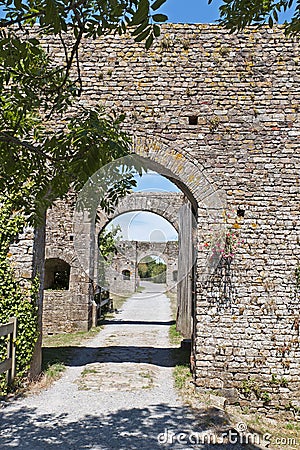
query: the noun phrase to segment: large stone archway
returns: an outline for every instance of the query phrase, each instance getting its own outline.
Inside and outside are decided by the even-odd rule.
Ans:
[[[166,278],[165,283],[157,281],[165,285],[165,291],[177,292],[178,279],[174,279],[174,271],[178,272],[178,241],[160,242],[126,241],[121,240],[117,246],[118,251],[113,257],[106,271],[106,283],[111,292],[117,295],[132,294],[136,292],[140,286],[142,280],[139,275],[139,265],[141,261],[148,257],[156,257],[166,265]],[[128,277],[123,277],[124,271],[128,272]],[[181,291],[178,288],[178,293]]]
[[[128,212],[141,211],[147,211],[158,215],[164,218],[178,231],[179,227],[179,220],[178,222],[179,211],[184,202],[184,194],[175,192],[145,192],[134,192],[121,199],[112,213],[106,214],[103,210],[99,209],[97,210],[98,220],[96,226],[96,233],[106,226],[108,222],[121,215]]]
[[[218,228],[222,221],[222,212],[224,208],[220,197],[204,174],[201,166],[183,154],[176,150],[169,151],[167,145],[163,143],[152,143],[153,151],[151,146],[143,144],[141,140],[138,145],[139,152],[145,156],[137,156],[147,162],[148,167],[173,181],[181,189],[182,193],[134,193],[121,200],[114,212],[108,215],[98,209],[97,214],[100,219],[95,225],[88,220],[85,229],[81,230],[83,220],[75,220],[79,225],[80,231],[73,229],[74,211],[74,196],[70,195],[69,202],[58,202],[47,214],[46,258],[57,257],[67,261],[72,261],[69,292],[65,293],[64,301],[60,292],[45,295],[44,320],[44,332],[66,331],[87,328],[92,324],[93,286],[88,282],[92,278],[97,285],[94,264],[96,254],[90,238],[96,240],[101,229],[113,218],[125,212],[139,210],[154,212],[166,218],[179,232],[178,271],[178,307],[177,320],[178,328],[186,338],[190,338],[195,322],[196,275],[203,278],[207,270],[207,254],[202,253],[196,258],[197,248],[197,219],[201,225],[200,233],[210,225]],[[58,298],[61,306],[56,305],[54,298]],[[53,313],[49,314],[51,310],[50,299],[54,308]],[[79,306],[73,309],[74,301]],[[73,299],[68,303],[67,298]],[[53,320],[51,325],[51,316]]]
[[[118,251],[110,263],[110,267],[106,268],[104,277],[107,285],[114,293],[119,294],[122,292],[131,293],[135,292],[139,285],[139,281],[137,264],[142,257],[152,254],[166,259],[167,271],[167,278],[166,289],[175,289],[176,285],[172,280],[172,272],[178,269],[178,243],[176,242],[146,242],[150,237],[145,236],[143,242],[123,242],[124,237],[117,246]],[[142,191],[134,192],[121,199],[113,212],[106,214],[103,210],[98,209],[95,235],[97,240],[109,222],[127,213],[149,212],[163,218],[169,222],[180,235],[179,225],[181,210],[187,200],[183,193],[179,192],[157,192],[153,191],[149,192]],[[130,271],[131,275],[130,280],[124,280],[122,276],[122,268]]]
[[[299,132],[299,77],[296,70],[299,59],[299,46],[289,39],[285,39],[280,28],[269,30],[248,28],[243,34],[230,35],[227,31],[211,25],[167,25],[163,29],[162,38],[146,53],[142,45],[123,37],[105,37],[100,41],[86,40],[82,57],[83,102],[90,106],[101,104],[127,114],[123,127],[134,139],[132,151],[144,158],[154,170],[179,179],[178,183],[198,214],[197,238],[199,244],[206,243],[205,249],[200,248],[197,260],[197,297],[194,314],[194,374],[196,385],[216,389],[220,394],[229,393],[233,401],[239,401],[243,384],[250,377],[257,379],[262,391],[274,396],[279,409],[299,397],[299,291],[295,277],[295,269],[299,263]],[[218,263],[206,250],[211,242],[206,236],[217,233],[220,228],[229,233],[239,229],[240,238],[230,270],[226,275],[235,293],[234,297],[223,300],[221,294],[222,268],[217,268],[216,279],[210,279]],[[72,205],[58,203],[63,211],[47,236],[47,245],[54,240],[62,258],[68,252],[75,257],[71,215]],[[27,280],[32,274],[32,254],[42,261],[42,245],[34,246],[42,241],[42,233],[29,232],[20,237],[19,248],[24,243],[24,255],[15,248],[16,272]],[[287,392],[273,393],[272,374],[288,380]],[[80,283],[86,274],[78,269],[76,287],[85,299],[89,299],[88,282],[83,289]],[[59,42],[48,35],[45,43],[54,53],[60,51]],[[231,216],[225,225],[222,213],[225,207]],[[48,212],[48,220],[55,216],[55,207]],[[259,399],[258,407],[268,409]],[[165,48],[163,39],[167,39],[170,45]]]
[[[95,268],[98,264],[97,255],[97,238],[100,231],[111,218],[126,211],[136,210],[137,206],[150,210],[149,204],[147,207],[147,194],[141,202],[141,194],[130,195],[123,200],[111,217],[94,207],[94,213],[91,213],[89,203],[85,212],[80,208],[86,199],[94,198],[99,202],[97,192],[101,191],[99,183],[105,178],[106,171],[110,172],[112,166],[129,166],[135,162],[139,165],[141,161],[147,168],[168,178],[180,188],[184,195],[181,201],[182,205],[178,210],[178,218],[174,219],[175,213],[162,194],[162,199],[153,197],[152,202],[153,210],[163,215],[174,215],[171,219],[178,228],[179,232],[178,283],[177,327],[185,338],[191,338],[195,324],[196,276],[203,281],[208,274],[212,271],[217,263],[217,259],[211,259],[208,265],[209,255],[203,251],[198,256],[197,249],[197,230],[201,232],[207,228],[214,233],[220,233],[223,223],[222,213],[225,208],[218,193],[205,175],[202,167],[197,161],[193,161],[184,154],[174,150],[170,151],[168,146],[162,142],[150,142],[145,145],[145,140],[140,140],[136,146],[140,154],[135,153],[126,158],[122,158],[94,174],[83,190],[78,200],[80,207],[75,216],[75,244],[77,255],[91,278],[98,284],[98,276]],[[100,217],[99,224],[95,224],[95,216]],[[166,197],[170,198],[175,195],[169,193]],[[200,229],[196,224],[200,220]]]

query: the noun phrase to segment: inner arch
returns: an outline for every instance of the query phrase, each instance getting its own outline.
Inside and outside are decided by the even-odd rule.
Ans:
[[[122,236],[122,240],[152,242],[159,242],[178,241],[178,234],[174,226],[169,221],[159,214],[148,211],[128,211],[130,212],[123,213],[112,219],[106,227],[107,231],[120,226],[120,235]]]

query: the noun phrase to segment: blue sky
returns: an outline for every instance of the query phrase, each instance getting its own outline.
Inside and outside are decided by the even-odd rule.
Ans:
[[[178,241],[178,236],[176,230],[166,219],[156,214],[149,212],[142,212],[136,211],[123,214],[117,217],[111,221],[107,228],[110,229],[119,225],[121,229],[122,240],[131,240],[157,242]]]
[[[122,230],[122,238],[125,240],[131,240],[157,242],[164,242],[177,240],[178,236],[176,231],[172,225],[164,218],[156,214],[142,211],[123,214],[119,216],[111,222],[108,228],[119,225]],[[156,172],[150,170],[141,176],[137,174],[134,176],[137,182],[137,186],[133,188],[133,192],[180,192],[176,185]]]
[[[141,177],[137,174],[135,178],[137,182],[137,186],[133,188],[133,191],[138,192],[138,191],[159,192],[180,192],[176,185],[171,182],[166,178],[157,173],[152,171],[149,171]]]
[[[169,17],[169,21],[175,23],[213,23],[218,17],[218,8],[222,2],[219,0],[213,0],[212,4],[208,6],[207,0],[167,0],[166,4],[161,7],[160,11],[165,14]]]
[[[160,8],[159,12],[164,13],[169,17],[169,22],[178,23],[214,23],[218,19],[219,15],[218,7],[223,3],[222,0],[213,0],[212,4],[208,5],[208,0],[167,0],[165,4]],[[280,23],[290,19],[292,15],[292,11],[285,14],[282,14],[279,21]],[[0,17],[2,16],[0,8]]]
[[[167,0],[166,4],[161,7],[160,11],[166,14],[169,18],[169,22],[178,23],[214,23],[218,19],[219,15],[218,8],[223,2],[220,0],[213,0],[212,4],[208,5],[208,0]],[[291,12],[280,16],[280,22],[284,22],[284,19],[289,20],[291,16]]]

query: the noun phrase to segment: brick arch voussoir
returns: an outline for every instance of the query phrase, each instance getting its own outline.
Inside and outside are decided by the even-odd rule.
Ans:
[[[99,209],[98,214],[100,219],[96,226],[96,231],[98,235],[104,227],[113,219],[121,215],[129,212],[140,211],[151,212],[165,218],[175,229],[178,233],[179,229],[178,214],[179,210],[183,203],[183,194],[169,193],[165,194],[159,193],[148,193],[148,194],[137,192],[124,197],[119,203],[115,210],[109,216]],[[177,201],[176,208],[173,203],[169,201],[173,199]]]
[[[174,148],[173,144],[162,139],[145,136],[139,136],[135,138],[133,145],[133,151],[139,156],[148,160],[150,165],[153,163],[159,173],[164,174],[159,171],[159,166],[167,177],[168,172],[176,177],[187,189],[192,196],[198,207],[202,204],[209,209],[224,211],[225,207],[224,193],[215,187],[214,182],[210,178],[202,164],[194,158],[186,151]]]

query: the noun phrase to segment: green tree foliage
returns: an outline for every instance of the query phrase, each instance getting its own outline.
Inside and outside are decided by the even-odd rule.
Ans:
[[[33,218],[36,211],[41,214],[55,199],[64,195],[71,185],[76,189],[80,189],[90,176],[103,165],[129,152],[129,139],[119,130],[124,117],[109,116],[101,107],[90,110],[76,108],[76,113],[70,108],[82,90],[79,55],[79,50],[83,38],[94,38],[109,33],[125,33],[129,25],[136,42],[143,41],[148,49],[155,36],[159,35],[159,24],[168,18],[156,12],[166,0],[81,0],[77,1],[57,0],[0,1],[0,7],[4,12],[4,17],[0,21],[0,101],[1,105],[0,120],[0,188],[8,190],[26,183],[29,179],[34,182],[28,199],[19,199],[22,206],[27,205],[29,218]],[[41,41],[47,34],[56,35],[65,54],[61,61],[54,61],[41,46]],[[63,114],[65,127],[56,129],[56,120]],[[33,39],[31,32],[34,27]]]
[[[32,355],[37,338],[37,316],[36,297],[38,290],[38,280],[34,280],[30,288],[29,287],[25,290],[21,288],[16,280],[9,260],[11,256],[9,249],[10,245],[20,230],[22,230],[25,222],[24,216],[21,211],[14,211],[15,198],[27,194],[26,190],[7,196],[0,195],[0,228],[1,232],[0,237],[0,323],[5,323],[13,316],[17,317],[16,368],[18,380],[25,375],[29,367]],[[6,358],[7,346],[7,340],[5,336],[0,339],[0,361]],[[5,373],[0,376],[0,396],[7,392]]]
[[[121,228],[119,225],[115,227],[113,226],[110,231],[106,230],[104,230],[99,234],[98,241],[99,250],[102,256],[105,260],[110,262],[113,257],[117,252],[117,247],[118,243],[122,237],[121,232]]]
[[[159,36],[160,30],[158,24],[168,19],[156,11],[166,0],[17,0],[0,1],[2,16],[0,20],[0,191],[2,195],[0,202],[0,322],[5,322],[12,314],[19,317],[18,376],[26,373],[36,338],[36,311],[34,296],[20,288],[14,277],[7,256],[9,245],[26,223],[34,224],[43,220],[45,211],[57,198],[63,197],[70,188],[78,192],[94,172],[115,159],[128,154],[130,150],[130,140],[120,129],[124,117],[105,111],[100,107],[91,109],[72,107],[82,91],[82,84],[79,55],[83,38],[95,38],[108,33],[125,33],[128,26],[136,42],[145,41],[146,48],[150,47],[155,37]],[[100,206],[106,207],[115,203],[130,190],[134,182],[131,175],[127,174],[124,180],[109,190],[115,174],[109,174],[107,182],[108,192]],[[42,43],[46,35],[55,35],[60,42],[64,56],[61,61],[53,60]],[[3,357],[4,347],[0,342],[0,357]],[[57,129],[57,123],[63,124]]]
[[[300,34],[300,0],[223,0],[223,4],[219,7],[220,15],[219,23],[232,31],[241,31],[247,26],[252,24],[259,26],[266,23],[271,27],[278,22],[279,13],[288,11],[294,7],[294,13],[291,21],[284,24],[286,34],[292,36],[296,36]],[[213,2],[213,0],[209,0],[209,4]]]
[[[106,270],[111,264],[113,257],[117,254],[118,250],[117,246],[122,237],[121,231],[121,227],[119,226],[113,226],[110,230],[104,229],[99,233],[98,238],[99,257],[98,260],[98,275],[97,284],[103,287],[108,285],[108,281],[106,278]]]
[[[138,274],[141,279],[147,279],[155,283],[166,283],[166,264],[160,261],[155,258],[150,256],[143,259],[138,265]]]

